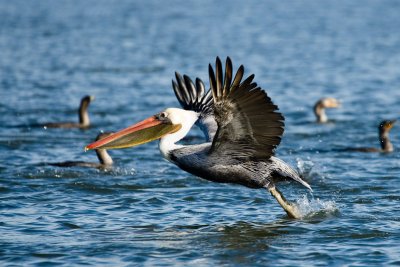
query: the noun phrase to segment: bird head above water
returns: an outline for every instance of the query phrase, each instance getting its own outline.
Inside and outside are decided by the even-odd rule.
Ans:
[[[100,148],[95,150],[97,156],[100,163],[96,162],[74,161],[68,161],[52,163],[47,163],[47,165],[50,165],[60,167],[85,167],[94,168],[105,169],[109,169],[113,166],[113,161],[111,157],[108,153],[106,149],[105,149]],[[99,133],[96,138],[95,140],[97,141],[107,137],[114,133],[111,132],[106,132],[102,133]]]
[[[378,128],[379,129],[379,133],[383,133],[381,134],[387,133],[392,129],[396,121],[397,120],[385,120],[381,122]]]
[[[87,95],[82,98],[81,101],[79,109],[79,122],[82,126],[87,127],[90,125],[90,121],[88,113],[88,109],[89,105],[95,98],[94,96]]]
[[[389,133],[390,131],[393,127],[396,121],[397,120],[382,120],[378,126],[378,132],[379,136],[380,148],[372,147],[362,147],[348,148],[344,150],[349,151],[366,152],[370,152],[389,153],[394,151],[394,147],[392,143],[390,142]]]
[[[81,100],[78,112],[79,118],[79,122],[53,122],[42,124],[46,128],[79,128],[84,129],[90,127],[90,121],[89,116],[88,109],[90,102],[94,100],[96,98],[93,96],[85,95]]]
[[[381,146],[382,152],[392,152],[394,151],[394,147],[392,143],[390,142],[389,135],[390,130],[392,129],[396,121],[397,120],[384,120],[379,124],[378,128],[380,144]]]
[[[96,154],[100,163],[101,164],[105,166],[109,166],[113,164],[113,161],[111,157],[105,149],[96,149]],[[99,133],[96,138],[95,141],[98,141],[103,139],[113,134],[113,132],[106,132],[102,133]]]
[[[341,106],[341,103],[336,99],[332,97],[328,97],[318,100],[314,106],[314,112],[317,119],[317,122],[322,123],[324,123],[328,121],[327,114],[326,116],[325,109],[328,108],[337,108]]]
[[[91,95],[87,95],[83,97],[82,97],[80,106],[87,105],[89,105],[91,101],[95,100],[95,96]]]

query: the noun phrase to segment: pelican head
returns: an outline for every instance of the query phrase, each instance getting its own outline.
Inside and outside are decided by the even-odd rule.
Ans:
[[[175,108],[169,108],[164,111],[150,117],[142,121],[115,133],[105,138],[90,144],[85,147],[85,150],[98,149],[118,149],[132,147],[162,138],[161,143],[172,144],[182,139],[189,131],[198,118],[198,114],[192,111]],[[162,145],[160,143],[160,150]]]

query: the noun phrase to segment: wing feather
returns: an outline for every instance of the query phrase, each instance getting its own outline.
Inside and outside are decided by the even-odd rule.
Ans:
[[[252,74],[242,81],[244,73],[244,67],[240,65],[232,82],[232,62],[228,56],[225,66],[225,76],[223,73],[221,60],[217,56],[215,73],[211,65],[209,65],[209,76],[211,89],[214,103],[213,107],[214,115],[218,128],[209,153],[223,157],[230,157],[242,159],[266,159],[271,157],[274,153],[275,148],[280,144],[281,138],[284,131],[284,117],[278,111],[278,107],[273,103],[264,90],[259,87],[253,81],[255,76]]]
[[[195,111],[195,112],[199,113],[199,118],[196,123],[203,132],[205,136],[207,141],[211,141],[215,134],[217,129],[217,125],[213,115],[213,108],[214,102],[213,102],[211,90],[206,91],[204,84],[200,78],[196,78],[195,84],[188,75],[181,75],[177,72],[175,72],[176,83],[173,79],[172,85],[175,95],[183,109]]]

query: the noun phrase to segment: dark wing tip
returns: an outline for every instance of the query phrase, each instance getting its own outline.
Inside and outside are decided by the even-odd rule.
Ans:
[[[192,104],[196,102],[197,96],[197,91],[193,82],[190,78],[189,76],[185,75],[183,76],[186,87],[186,89],[189,95],[189,104]]]
[[[176,71],[175,74],[176,81],[172,79],[172,87],[176,97],[183,109],[198,112],[205,114],[209,114],[212,110],[213,103],[212,98],[211,90],[206,91],[205,86],[203,82],[200,78],[196,78],[194,83],[192,79],[187,75],[182,75]]]
[[[213,68],[212,67],[210,63],[209,65],[209,79],[210,85],[212,92],[214,100],[215,99],[217,99],[217,95],[218,95],[217,91],[216,80]]]
[[[172,84],[173,90],[177,99],[181,106],[185,109],[187,109],[187,97],[185,97],[185,88],[182,87],[182,76],[177,72],[175,72],[176,82],[173,80],[172,79]]]
[[[218,64],[222,64],[220,59],[218,55],[216,58],[216,66]]]

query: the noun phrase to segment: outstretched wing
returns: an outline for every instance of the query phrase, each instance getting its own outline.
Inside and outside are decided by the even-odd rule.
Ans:
[[[213,102],[211,90],[209,90],[206,92],[204,84],[201,79],[197,78],[196,80],[196,84],[186,75],[182,76],[177,72],[175,72],[176,82],[173,79],[172,85],[174,92],[177,98],[183,109],[187,110],[191,110],[199,113],[199,118],[196,124],[203,132],[208,142],[210,142],[213,140],[215,133],[217,129],[217,124],[214,118],[213,111]]]
[[[216,70],[215,75],[211,65],[209,65],[209,73],[210,83],[214,101],[214,116],[218,125],[218,129],[209,153],[223,157],[242,159],[263,159],[270,158],[274,153],[274,149],[279,145],[284,129],[284,117],[277,111],[278,107],[272,103],[266,92],[259,87],[253,81],[255,75],[251,75],[243,81],[244,67],[240,66],[232,82],[232,63],[229,56],[226,61],[225,75],[223,75],[221,60],[217,57],[216,62]]]

